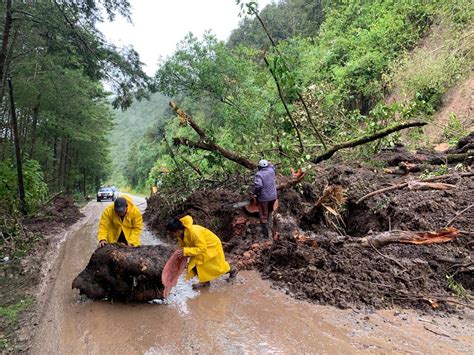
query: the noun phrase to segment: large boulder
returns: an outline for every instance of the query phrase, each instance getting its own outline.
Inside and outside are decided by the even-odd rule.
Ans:
[[[77,288],[83,294],[93,299],[109,299],[128,302],[132,301],[141,302],[163,297],[165,288],[162,281],[162,272],[167,261],[173,253],[173,249],[161,245],[155,246],[126,247],[120,244],[113,244],[98,249],[93,253],[87,266],[73,281],[72,288]]]

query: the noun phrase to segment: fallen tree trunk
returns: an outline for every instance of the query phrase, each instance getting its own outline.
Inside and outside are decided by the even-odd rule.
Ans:
[[[414,127],[420,127],[425,125],[428,123],[424,122],[415,121],[396,125],[389,127],[383,130],[377,132],[371,135],[364,136],[350,141],[339,144],[335,146],[323,153],[310,160],[315,164],[317,164],[332,157],[336,152],[342,149],[350,148],[358,146],[384,137],[393,133],[407,128]]]
[[[92,299],[106,299],[128,302],[132,301],[141,302],[164,297],[163,293],[165,288],[162,282],[162,272],[168,259],[172,254],[173,250],[163,246],[151,246],[129,247],[113,244],[95,250],[87,266],[73,281],[72,288],[80,289],[80,293]]]
[[[190,125],[199,136],[200,140],[196,142],[181,138],[174,138],[174,144],[179,145],[184,145],[193,148],[197,148],[220,153],[224,157],[249,169],[253,170],[257,168],[257,164],[244,157],[239,154],[226,149],[215,143],[195,121],[183,110],[178,107],[172,100],[169,104],[171,108],[175,111],[180,118],[183,124]]]
[[[404,188],[410,186],[410,184],[413,186],[420,185],[420,183],[426,182],[430,182],[449,178],[454,177],[466,177],[473,176],[474,173],[468,173],[453,174],[438,176],[420,180],[416,180],[410,181],[391,186],[374,191],[362,197],[355,202],[358,204],[364,200],[375,195],[389,191]],[[424,186],[430,186],[425,184]]]
[[[461,234],[457,228],[449,227],[432,232],[423,232],[401,231],[397,230],[384,232],[374,235],[361,238],[359,242],[361,246],[379,248],[392,243],[419,244],[429,244],[442,243],[450,241]]]

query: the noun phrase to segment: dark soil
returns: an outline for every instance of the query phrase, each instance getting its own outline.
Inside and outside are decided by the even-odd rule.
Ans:
[[[130,302],[134,301],[141,302],[163,297],[164,286],[161,281],[161,276],[164,266],[174,250],[163,246],[142,246],[134,248],[115,243],[95,250],[87,266],[73,281],[72,287],[80,290],[80,294],[84,294],[92,299],[105,299]]]
[[[38,233],[45,235],[53,234],[78,221],[83,215],[71,197],[63,196],[58,196],[52,200],[49,204],[43,207],[34,215],[22,220],[22,224],[30,230],[31,232]]]
[[[379,249],[362,247],[358,243],[359,238],[374,233],[397,229],[409,231],[433,231],[444,227],[458,213],[472,204],[474,193],[474,177],[454,177],[442,181],[456,185],[456,189],[443,191],[439,190],[416,191],[405,188],[373,196],[357,205],[356,200],[372,191],[411,179],[417,179],[419,175],[395,175],[376,169],[355,165],[340,164],[318,168],[314,182],[308,178],[296,188],[279,192],[280,207],[277,217],[279,224],[279,239],[273,243],[264,238],[257,218],[246,214],[241,210],[225,210],[221,206],[246,199],[246,196],[219,189],[197,191],[180,204],[166,206],[164,197],[154,196],[149,199],[146,217],[152,227],[162,236],[168,218],[191,214],[195,222],[211,229],[222,238],[226,254],[241,268],[256,268],[276,285],[295,297],[344,308],[351,307],[385,308],[397,306],[425,309],[455,309],[447,300],[454,299],[462,303],[469,303],[467,298],[453,298],[473,291],[472,259],[474,207],[457,216],[451,225],[462,231],[460,236],[448,243],[425,245],[391,244]],[[313,208],[326,185],[340,185],[345,191],[346,201],[339,210],[340,218],[336,218],[323,207]],[[455,283],[448,281],[447,276],[454,276]]]

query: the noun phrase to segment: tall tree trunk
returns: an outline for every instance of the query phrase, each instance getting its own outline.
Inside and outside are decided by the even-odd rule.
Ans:
[[[3,97],[4,88],[3,87],[4,80],[3,80],[6,70],[5,71],[6,66],[6,62],[10,33],[12,22],[12,12],[11,10],[12,0],[6,0],[5,5],[5,22],[4,26],[3,31],[2,45],[0,49],[0,82],[2,85],[0,92],[2,96],[0,98],[0,102]]]
[[[21,114],[17,117],[18,125],[20,146],[25,148],[21,150],[21,157],[23,161],[25,159],[24,158],[26,147],[26,143],[28,127],[29,125],[27,121],[28,121],[29,115],[27,114],[23,114],[19,113]]]
[[[70,139],[68,136],[66,143],[65,161],[64,168],[64,181],[66,194],[70,194],[71,190],[71,179],[69,178],[71,165],[72,162],[70,158],[69,159],[71,148]]]
[[[51,169],[50,168],[51,175],[49,180],[52,181],[52,190],[55,191],[59,191],[60,189],[56,186],[58,186],[57,179],[58,174],[56,172],[59,170],[57,169],[58,163],[58,142],[57,133],[55,133],[53,139],[53,144],[52,142],[53,148],[53,157]]]
[[[86,196],[86,169],[85,167],[81,170],[83,170],[82,189],[83,195]]]
[[[13,134],[15,150],[16,161],[17,171],[18,189],[19,199],[19,207],[20,211],[23,215],[27,215],[27,209],[26,204],[24,184],[23,175],[21,153],[20,144],[18,134],[18,126],[16,112],[15,108],[13,90],[13,86],[11,78],[9,78],[8,81],[10,99],[11,117],[12,130]]]
[[[65,139],[63,136],[60,141],[60,150],[58,154],[59,164],[57,172],[58,186],[58,191],[63,189],[64,185],[64,180],[63,176],[65,159],[65,153],[64,155],[65,149]]]
[[[32,120],[31,135],[30,158],[33,159],[35,151],[36,137],[36,131],[38,120],[40,104],[40,100],[41,94],[38,94],[37,101],[33,109]]]
[[[10,130],[8,127],[8,123],[6,123],[3,129],[4,130],[3,141],[4,142],[5,142],[2,147],[2,162],[7,156],[7,151],[9,147],[8,140],[10,132]]]

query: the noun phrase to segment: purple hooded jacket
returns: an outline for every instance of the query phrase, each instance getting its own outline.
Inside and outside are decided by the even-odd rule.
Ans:
[[[253,194],[257,196],[257,200],[260,202],[266,202],[278,199],[277,198],[277,195],[275,173],[275,168],[271,163],[267,167],[261,168],[258,171],[255,176]]]

